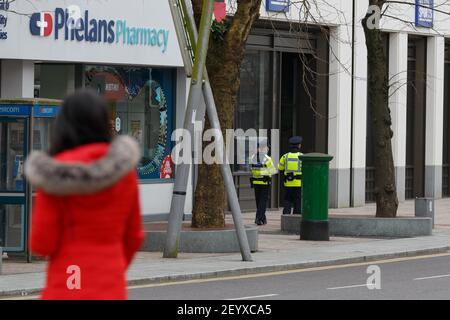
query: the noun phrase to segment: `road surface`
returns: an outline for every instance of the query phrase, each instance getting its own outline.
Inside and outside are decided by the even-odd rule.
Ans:
[[[366,263],[277,272],[257,275],[191,281],[167,284],[156,284],[131,287],[129,293],[129,298],[140,300],[254,300],[270,300],[281,299],[286,300],[309,299],[417,299],[450,299],[450,254],[440,254],[429,256],[404,258]]]

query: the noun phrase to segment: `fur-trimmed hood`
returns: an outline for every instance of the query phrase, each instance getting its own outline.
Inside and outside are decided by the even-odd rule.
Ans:
[[[25,164],[25,174],[30,184],[37,188],[41,189],[47,193],[55,195],[90,194],[96,193],[108,188],[115,184],[136,167],[140,160],[140,150],[138,144],[132,137],[126,136],[120,136],[115,138],[110,145],[107,153],[101,158],[91,163],[87,163],[72,161],[68,163],[56,160],[46,153],[41,151],[35,151],[30,154]]]

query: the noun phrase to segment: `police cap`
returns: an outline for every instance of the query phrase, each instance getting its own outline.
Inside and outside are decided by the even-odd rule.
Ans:
[[[269,147],[270,149],[270,145],[267,138],[259,138],[258,141],[258,148],[260,148]]]
[[[302,144],[303,140],[303,137],[299,136],[294,136],[289,139],[289,144],[292,145],[298,145]]]

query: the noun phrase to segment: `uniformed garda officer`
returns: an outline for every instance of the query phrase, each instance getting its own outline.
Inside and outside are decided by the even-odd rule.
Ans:
[[[284,183],[285,191],[284,207],[283,214],[291,214],[293,207],[293,214],[302,214],[301,201],[302,179],[302,164],[299,158],[302,154],[300,151],[303,138],[298,136],[296,136],[289,139],[289,152],[281,157],[279,164],[280,175],[283,179]]]
[[[272,182],[272,176],[278,172],[270,156],[268,155],[269,151],[269,146],[266,138],[259,141],[257,152],[252,157],[250,162],[252,175],[251,182],[253,189],[254,187],[257,208],[255,224],[259,225],[263,225],[267,224],[266,213],[267,204],[271,182]]]

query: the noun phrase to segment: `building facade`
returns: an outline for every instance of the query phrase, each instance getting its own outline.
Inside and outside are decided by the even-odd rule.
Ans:
[[[143,213],[148,220],[164,219],[169,212],[175,172],[170,155],[173,144],[171,136],[173,130],[182,127],[189,83],[186,77],[167,1],[89,1],[15,1],[0,0],[0,98],[43,98],[60,99],[77,88],[92,87],[106,97],[111,115],[111,130],[118,134],[131,134],[140,142],[143,159],[138,169]],[[372,139],[367,107],[367,55],[364,32],[361,23],[368,10],[368,0],[310,0],[310,7],[304,7],[304,2],[263,0],[260,16],[249,37],[241,74],[242,81],[235,114],[235,129],[278,129],[280,150],[272,155],[275,160],[286,150],[288,136],[300,135],[304,137],[303,152],[324,152],[332,155],[329,201],[331,207],[361,206],[374,200]],[[384,34],[385,49],[389,60],[387,73],[391,82],[389,102],[393,121],[393,148],[398,194],[401,201],[419,196],[450,197],[450,26],[450,6],[445,0],[434,0],[434,10],[428,10],[428,0],[409,0],[402,4],[391,4],[378,24]],[[254,210],[253,192],[250,187],[248,165],[233,165],[236,186],[243,209]],[[0,116],[0,153],[7,159],[10,153],[17,153],[8,142],[12,126],[5,120],[15,116],[5,111]],[[35,148],[45,148],[50,132],[47,125],[35,128]],[[16,191],[8,188],[10,166],[2,165],[0,172],[0,196]],[[272,186],[270,205],[274,208],[281,207],[283,189],[278,179]],[[191,214],[193,205],[193,187],[191,178],[185,211]],[[237,1],[227,1],[229,15],[233,15]],[[3,215],[7,215],[7,207],[0,205]],[[15,134],[23,137],[19,128]]]
[[[61,99],[78,88],[89,87],[101,93],[107,101],[111,117],[111,129],[114,134],[130,134],[139,141],[143,158],[138,168],[140,179],[141,205],[146,220],[164,219],[169,212],[175,172],[171,154],[172,149],[171,132],[182,125],[186,99],[187,81],[168,3],[164,1],[89,1],[49,1],[1,1],[0,3],[0,98],[38,98]],[[0,166],[0,197],[10,198],[15,194],[22,191],[13,181],[18,175],[14,161],[24,150],[10,142],[16,138],[22,141],[26,138],[26,126],[21,125],[22,120],[14,122],[21,115],[14,113],[15,108],[2,108],[0,115],[0,151],[2,162]],[[0,214],[4,237],[7,228],[13,228],[13,221],[20,221],[21,206],[7,205],[0,202]],[[51,120],[34,126],[33,149],[48,148]],[[192,211],[192,187],[190,187],[185,210],[188,214]],[[4,247],[19,247],[15,245],[0,244]]]
[[[425,196],[438,198],[449,195],[449,129],[448,122],[449,96],[450,4],[445,1],[412,0],[390,4],[378,22],[375,8],[370,8],[367,0],[325,1],[309,1],[309,8],[292,1],[282,1],[290,6],[272,7],[277,1],[265,0],[261,11],[261,18],[249,38],[248,49],[242,72],[243,81],[235,116],[235,126],[280,129],[280,153],[286,152],[286,137],[293,134],[304,136],[303,152],[326,152],[334,156],[331,166],[329,204],[335,208],[364,205],[375,200],[372,144],[376,142],[371,138],[369,115],[367,108],[367,53],[362,20],[369,10],[373,15],[372,22],[383,31],[390,83],[389,105],[393,122],[393,150],[399,201]],[[243,208],[252,210],[254,206],[246,168],[238,168],[235,172],[235,179]],[[276,208],[282,205],[282,190],[279,181],[275,181],[271,195],[271,207]],[[264,33],[271,34],[271,39],[260,37]],[[261,78],[265,74],[269,79]]]

